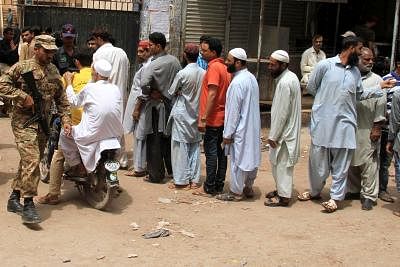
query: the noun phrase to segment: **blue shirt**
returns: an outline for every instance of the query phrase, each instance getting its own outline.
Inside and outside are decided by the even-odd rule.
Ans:
[[[198,66],[205,70],[207,70],[208,64],[209,63],[205,60],[203,58],[200,52],[197,59],[197,62]]]
[[[379,97],[383,95],[383,90],[379,88],[367,90],[364,91],[361,80],[361,75],[357,67],[342,64],[338,56],[319,61],[312,73],[307,88],[308,92],[315,96],[312,112],[310,130],[311,140],[314,145],[330,148],[339,148],[356,149],[356,132],[357,122],[356,101],[374,97]]]

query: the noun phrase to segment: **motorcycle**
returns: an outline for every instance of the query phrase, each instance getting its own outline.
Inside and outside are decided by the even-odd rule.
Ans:
[[[101,152],[100,160],[97,162],[96,169],[85,177],[78,177],[73,175],[69,175],[68,171],[64,172],[63,179],[71,181],[75,183],[77,189],[89,205],[96,209],[103,210],[107,208],[107,207],[114,198],[118,197],[121,192],[118,179],[117,172],[120,168],[120,163],[115,158],[117,154],[117,149],[109,149]],[[40,164],[41,179],[44,183],[48,183],[49,179],[49,171],[52,157],[57,146],[61,129],[61,122],[59,118],[55,118],[52,122],[48,143],[43,157]],[[68,166],[65,166],[64,170],[68,170]]]
[[[81,194],[89,204],[91,206],[96,209],[102,210],[106,209],[109,204],[114,198],[118,197],[120,192],[119,183],[117,172],[120,167],[120,163],[114,159],[118,151],[115,149],[108,150],[104,150],[101,154],[101,157],[94,171],[85,177],[70,176],[66,171],[62,177],[66,180],[73,181]]]

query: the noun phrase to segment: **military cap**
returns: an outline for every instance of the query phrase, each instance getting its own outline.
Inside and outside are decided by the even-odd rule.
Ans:
[[[55,44],[55,38],[54,38],[49,35],[39,35],[35,37],[35,45],[39,45],[44,48],[48,50],[57,50],[58,48]]]

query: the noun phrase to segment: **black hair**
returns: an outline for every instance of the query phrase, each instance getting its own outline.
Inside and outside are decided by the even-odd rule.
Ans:
[[[185,53],[188,60],[188,61],[192,62],[196,62],[198,58],[199,53],[197,52],[198,53],[193,53],[183,52]]]
[[[14,33],[14,32],[13,28],[9,27],[6,27],[5,29],[4,27],[3,34],[4,35],[10,32]]]
[[[210,51],[215,51],[217,55],[217,57],[220,57],[222,52],[222,44],[220,40],[216,38],[211,37],[205,40],[204,39],[204,43],[208,44],[209,46]]]
[[[206,40],[211,38],[211,36],[206,35],[202,35],[199,40],[200,40],[200,43],[204,42]]]
[[[24,27],[21,32],[23,33],[27,31],[30,31],[28,32],[33,33],[32,28],[29,26],[25,27]]]
[[[348,49],[349,48],[357,46],[360,43],[362,43],[362,40],[358,37],[354,36],[351,36],[343,38],[342,43],[342,51],[344,51]]]
[[[85,67],[89,67],[92,65],[93,51],[92,49],[84,48],[85,49],[81,49],[75,54],[74,58],[79,61],[82,66]]]
[[[31,29],[35,36],[41,35],[42,30],[40,26],[34,25],[36,26],[32,26]]]
[[[157,45],[158,44],[163,48],[161,49],[165,49],[166,45],[166,39],[164,34],[159,32],[154,32],[149,35],[149,40],[153,43]]]
[[[97,37],[102,39],[103,41],[112,43],[112,45],[115,41],[110,33],[104,29],[96,29],[92,31],[90,36],[89,39],[92,37]]]

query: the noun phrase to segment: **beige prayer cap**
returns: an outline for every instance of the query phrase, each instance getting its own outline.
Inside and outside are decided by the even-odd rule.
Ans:
[[[272,58],[281,62],[288,63],[289,63],[289,56],[287,52],[283,50],[278,50],[274,51],[271,55],[271,59]]]
[[[55,38],[49,35],[39,35],[35,37],[35,45],[43,47],[44,49],[51,50],[57,50],[58,48],[55,44]]]
[[[112,66],[107,60],[103,59],[99,59],[101,60],[97,60],[93,65],[94,70],[100,75],[103,77],[109,78],[111,74],[112,68]]]
[[[229,54],[230,54],[235,58],[239,59],[240,60],[247,61],[247,55],[244,49],[240,48],[235,48],[231,50],[230,49]]]

